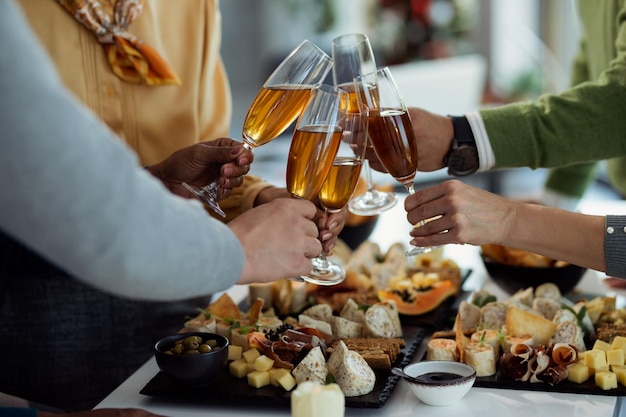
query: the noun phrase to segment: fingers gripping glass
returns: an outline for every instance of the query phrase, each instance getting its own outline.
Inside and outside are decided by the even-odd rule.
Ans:
[[[290,126],[303,110],[309,99],[311,91],[319,86],[332,68],[332,58],[312,42],[305,40],[288,55],[277,67],[264,83],[251,105],[244,121],[242,133],[245,148],[250,149],[261,146],[273,140],[284,132]],[[226,216],[219,206],[217,195],[217,190],[219,183],[219,178],[204,188],[199,188],[187,183],[182,183],[188,190],[222,216]]]

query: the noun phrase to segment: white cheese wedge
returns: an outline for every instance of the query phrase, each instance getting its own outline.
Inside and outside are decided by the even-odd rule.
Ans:
[[[343,307],[340,313],[340,317],[356,322],[363,324],[365,321],[365,314],[364,310],[360,309],[357,303],[351,298],[349,298]]]
[[[315,328],[321,332],[333,337],[332,329],[330,323],[325,322],[321,320],[317,320],[303,314],[298,315],[298,322],[300,326],[305,327],[310,327]]]
[[[377,303],[368,308],[365,314],[365,325],[364,334],[368,336],[374,337],[393,338],[402,336],[402,331],[398,314],[395,302],[391,301],[386,301]]]
[[[310,381],[317,382],[321,384],[325,384],[328,371],[325,358],[319,346],[317,346],[312,349],[308,353],[297,366],[293,369],[292,374],[297,382],[299,384],[306,381]]]
[[[362,332],[362,324],[357,322],[352,321],[338,316],[333,316],[330,322],[333,335],[335,339],[356,338],[360,337]]]

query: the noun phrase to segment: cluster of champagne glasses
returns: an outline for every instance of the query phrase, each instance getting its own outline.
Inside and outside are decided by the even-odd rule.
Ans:
[[[306,40],[287,56],[264,83],[249,109],[243,124],[243,145],[249,149],[264,145],[281,135],[296,120],[287,162],[286,179],[287,188],[292,197],[318,202],[326,214],[338,212],[345,208],[358,215],[376,215],[396,205],[396,195],[376,190],[366,158],[368,147],[372,148],[381,163],[394,179],[404,185],[410,194],[414,192],[413,182],[417,169],[417,149],[407,108],[388,68],[377,69],[370,43],[365,34],[347,34],[335,38],[332,43],[332,58],[316,45]],[[345,271],[341,265],[328,259],[324,253],[312,260],[313,268],[308,275],[296,278],[320,285],[336,285],[345,279]],[[199,188],[186,184],[189,190],[219,213],[220,209],[216,197],[217,181],[204,188]],[[352,198],[362,171],[368,183],[366,193]],[[425,253],[433,248],[413,247],[406,255]],[[334,86],[323,83],[332,68]]]

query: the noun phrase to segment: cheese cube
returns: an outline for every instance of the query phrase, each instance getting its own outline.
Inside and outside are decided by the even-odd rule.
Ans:
[[[615,336],[611,344],[611,349],[619,349],[626,350],[626,336],[621,336],[617,335],[619,336]]]
[[[590,376],[590,368],[583,364],[579,362],[570,365],[567,369],[568,375],[567,379],[575,383],[582,383],[588,380]]]
[[[596,339],[592,348],[592,350],[598,350],[607,351],[611,349],[611,344],[608,343],[599,339]]]
[[[279,368],[281,369],[274,369],[270,371],[270,383],[275,386],[283,388],[286,391],[291,391],[297,384],[295,379],[287,369]]]
[[[264,355],[261,355],[256,358],[254,362],[254,366],[256,371],[268,371],[273,367],[274,361],[274,360]]]
[[[612,372],[616,372],[621,369],[626,369],[626,365],[610,365],[610,371]]]
[[[228,349],[228,360],[231,361],[237,360],[242,358],[242,356],[243,350],[241,346],[237,346],[229,344]]]
[[[239,359],[234,361],[229,364],[229,373],[237,378],[241,378],[245,377],[248,373],[248,365],[245,359]]]
[[[607,363],[610,365],[623,365],[624,363],[624,350],[620,349],[612,349],[606,352]]]
[[[265,371],[254,371],[247,374],[248,384],[256,388],[260,388],[266,386],[270,384],[270,379],[269,372]]]
[[[253,348],[243,352],[243,357],[246,361],[248,363],[253,364],[257,357],[261,355],[259,351],[255,348]]]
[[[604,372],[597,372],[595,376],[595,382],[597,386],[604,390],[608,390],[610,389],[617,388],[617,378],[615,373],[603,371]]]
[[[606,361],[606,355],[605,351],[601,350],[597,350],[592,350],[585,352],[585,363],[588,367],[596,369],[604,367],[608,365]]]
[[[621,385],[626,386],[626,367],[624,368],[616,369],[614,372],[616,375],[618,381]]]

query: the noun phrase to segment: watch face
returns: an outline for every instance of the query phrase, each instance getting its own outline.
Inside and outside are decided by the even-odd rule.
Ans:
[[[448,161],[448,173],[455,176],[464,176],[472,174],[477,171],[479,164],[478,156],[476,148],[474,146],[462,145],[451,152]]]

